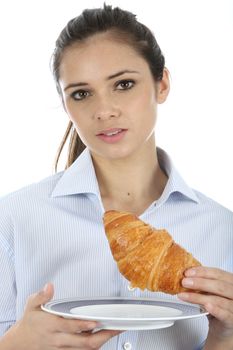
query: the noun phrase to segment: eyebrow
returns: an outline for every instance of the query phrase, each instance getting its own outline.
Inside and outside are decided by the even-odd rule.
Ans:
[[[139,73],[138,71],[130,70],[126,70],[128,69],[124,70],[123,70],[116,73],[107,77],[106,79],[107,81],[117,77],[126,73],[136,73],[140,74]],[[79,82],[77,83],[72,83],[67,85],[64,89],[65,92],[67,89],[75,87],[88,85],[88,83],[84,82]]]

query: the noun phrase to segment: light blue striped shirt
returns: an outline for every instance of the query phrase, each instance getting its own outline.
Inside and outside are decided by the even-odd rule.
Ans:
[[[93,165],[89,151],[86,149],[67,171],[58,173],[43,180],[4,197],[0,201],[0,335],[4,333],[12,324],[22,316],[26,300],[29,295],[39,290],[49,281],[53,282],[55,287],[55,298],[112,296],[131,297],[161,297],[165,299],[176,298],[166,294],[137,290],[129,291],[128,282],[119,272],[111,253],[102,222],[104,210]],[[218,267],[233,272],[233,213],[197,191],[192,190],[183,180],[164,151],[158,148],[159,163],[168,176],[168,181],[160,198],[150,205],[140,218],[157,228],[166,228],[172,235],[175,240],[193,254],[204,265]],[[101,348],[105,350],[122,350],[127,342],[131,344],[133,350],[177,350],[198,349],[207,336],[208,322],[206,316],[198,319],[178,321],[172,327],[159,330],[138,331],[128,331],[112,339]]]

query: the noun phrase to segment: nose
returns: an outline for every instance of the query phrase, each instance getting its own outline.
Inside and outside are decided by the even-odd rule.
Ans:
[[[95,110],[94,115],[94,119],[99,120],[107,120],[113,118],[119,117],[120,115],[120,109],[115,106],[114,105],[113,101],[112,101],[108,98],[102,98],[98,100],[98,104]]]

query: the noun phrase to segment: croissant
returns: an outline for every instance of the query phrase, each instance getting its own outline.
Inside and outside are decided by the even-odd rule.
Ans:
[[[103,219],[105,230],[113,257],[117,263],[119,271],[126,279],[130,281],[132,287],[137,287],[142,290],[147,289],[150,291],[158,291],[171,294],[175,294],[188,290],[182,286],[181,282],[185,270],[191,267],[202,265],[190,253],[174,242],[170,234],[164,229],[157,230],[152,227],[141,220],[133,214],[126,212],[111,210],[105,212]]]

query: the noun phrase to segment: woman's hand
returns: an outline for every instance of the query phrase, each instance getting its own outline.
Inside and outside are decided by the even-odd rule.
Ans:
[[[233,274],[219,269],[200,266],[186,270],[185,277],[182,281],[182,286],[202,292],[200,293],[192,293],[192,291],[178,294],[178,297],[182,300],[188,302],[202,305],[210,314],[209,321],[209,331],[205,347],[204,349],[219,350],[217,349],[233,350]]]
[[[93,330],[98,326],[96,322],[85,321],[73,319],[65,319],[61,317],[47,313],[41,310],[41,305],[49,301],[53,295],[53,288],[52,284],[48,284],[44,291],[39,292],[29,297],[23,318],[10,328],[10,330],[5,334],[0,342],[0,349],[11,350],[15,349],[20,350],[30,349],[31,350],[38,350],[73,349],[91,350],[98,349],[112,337],[120,333],[119,331],[102,330],[92,333]]]

